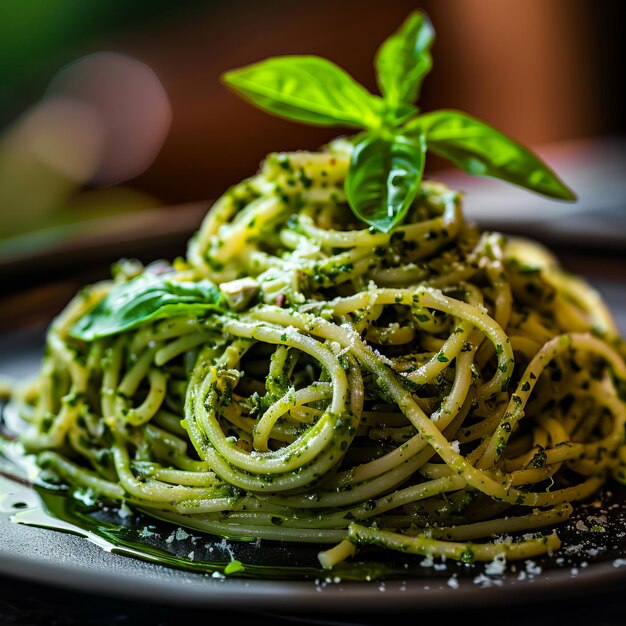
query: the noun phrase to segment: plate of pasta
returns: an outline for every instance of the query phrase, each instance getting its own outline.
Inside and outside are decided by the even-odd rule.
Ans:
[[[360,128],[356,135],[341,135],[317,151],[275,152],[263,158],[259,171],[224,191],[178,257],[142,264],[129,256],[116,263],[109,278],[84,286],[37,337],[5,336],[3,373],[14,379],[5,391],[1,444],[0,568],[22,576],[147,597],[157,592],[177,601],[313,607],[322,591],[333,608],[358,602],[383,607],[391,594],[402,605],[456,596],[456,602],[517,597],[595,583],[623,582],[626,463],[626,348],[613,306],[589,280],[563,270],[556,255],[538,242],[478,228],[463,215],[463,193],[423,175],[428,150],[445,157],[469,173],[497,178],[560,201],[573,202],[576,195],[538,156],[481,121],[457,111],[420,112],[414,104],[429,67],[434,30],[424,13],[416,10],[380,48],[375,63],[383,96],[372,95],[335,65],[319,57],[277,57],[224,74],[225,83],[259,107],[295,121]],[[15,377],[15,360],[26,358],[28,376]]]

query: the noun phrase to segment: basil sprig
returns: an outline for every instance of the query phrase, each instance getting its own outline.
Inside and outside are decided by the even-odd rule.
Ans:
[[[366,129],[353,138],[354,148],[345,187],[347,200],[356,216],[377,230],[388,232],[402,220],[420,188],[426,151],[431,151],[447,159],[470,174],[500,179],[554,199],[571,201],[577,198],[549,166],[530,150],[482,121],[456,110],[442,110],[421,114],[415,105],[423,80],[432,67],[431,48],[435,38],[435,32],[426,14],[421,11],[413,11],[394,34],[385,40],[376,53],[375,68],[382,97],[372,94],[340,68],[326,59],[314,56],[284,56],[271,58],[224,74],[223,81],[258,107],[284,118],[321,126],[345,126]]]
[[[97,339],[114,335],[160,319],[181,315],[204,315],[210,312],[227,310],[228,306],[218,287],[207,279],[196,281],[175,281],[167,274],[154,274],[146,272],[126,282],[115,284],[101,301],[89,312],[77,320],[70,330],[70,336],[89,342]]]

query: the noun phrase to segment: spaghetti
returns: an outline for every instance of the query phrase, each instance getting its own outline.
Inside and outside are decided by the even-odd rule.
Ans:
[[[20,439],[43,467],[71,486],[89,488],[101,498],[127,502],[159,518],[224,537],[318,544],[320,563],[327,568],[353,556],[361,545],[465,561],[525,558],[559,549],[560,541],[553,528],[571,514],[576,503],[593,495],[612,477],[625,482],[626,365],[622,340],[605,304],[585,282],[562,271],[552,256],[537,244],[478,229],[464,220],[460,193],[426,180],[402,223],[384,234],[357,221],[342,191],[350,159],[350,143],[337,139],[322,151],[271,154],[256,175],[232,187],[215,203],[189,245],[187,258],[145,267],[122,261],[114,278],[82,290],[50,327],[41,372],[14,397],[27,427]]]

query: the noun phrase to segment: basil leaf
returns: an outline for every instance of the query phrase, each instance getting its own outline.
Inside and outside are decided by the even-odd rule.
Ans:
[[[364,222],[383,232],[388,232],[403,219],[418,191],[423,172],[426,145],[424,138],[418,135],[410,138],[397,133],[389,138],[366,132],[355,145],[345,185],[346,195],[353,211]]]
[[[498,178],[552,198],[574,201],[576,196],[539,157],[528,149],[481,121],[461,112],[453,110],[441,110],[419,116],[408,124],[404,132],[414,131],[426,135],[428,149],[448,159],[470,174]]]
[[[414,11],[404,22],[397,32],[384,41],[377,53],[375,61],[379,86],[387,102],[393,107],[403,103],[411,103],[417,100],[421,83],[432,66],[432,59],[429,51],[435,36],[434,30],[426,14],[420,11]]]
[[[145,273],[126,282],[114,285],[104,298],[89,312],[75,323],[69,333],[72,337],[90,342],[96,339],[113,335],[159,319],[182,315],[202,315],[214,310],[226,310],[227,306],[222,295],[216,285],[208,280],[178,282],[173,280],[166,274],[160,275]]]
[[[227,72],[222,77],[225,82],[257,106],[281,117],[323,126],[342,125],[361,127],[378,127],[384,110],[382,99],[371,94],[339,67],[324,58],[313,56],[281,56],[267,59],[258,63]]]

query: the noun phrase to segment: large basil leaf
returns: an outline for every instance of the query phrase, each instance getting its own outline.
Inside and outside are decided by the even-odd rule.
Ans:
[[[364,222],[383,232],[387,232],[402,220],[414,199],[419,188],[423,172],[425,151],[425,142],[422,136],[407,137],[399,134],[386,137],[366,132],[355,145],[345,185],[346,195],[353,211]]]
[[[451,161],[467,172],[474,175],[495,177],[550,197],[565,200],[575,200],[576,196],[539,157],[528,149],[497,131],[485,123],[466,114],[455,110],[441,110],[422,115],[416,118],[407,125],[405,132],[415,132],[426,135],[428,149]]]
[[[318,56],[280,56],[267,59],[258,63],[227,72],[222,76],[225,82],[257,106],[279,116],[318,125],[327,126],[339,124],[358,127],[378,127],[384,107],[381,98],[373,95],[332,62]]]
[[[432,61],[430,49],[435,37],[434,30],[426,14],[420,11],[414,11],[404,22],[401,27],[382,44],[377,53],[375,62],[376,66],[378,82],[385,99],[393,108],[403,103],[411,103],[417,100],[421,83],[432,66]]]
[[[166,274],[160,275],[145,273],[126,282],[115,284],[103,299],[89,312],[75,323],[70,332],[71,336],[86,341],[90,341],[122,332],[159,319],[181,315],[203,315],[210,311],[228,309],[224,299],[215,284],[208,280],[177,282]]]

